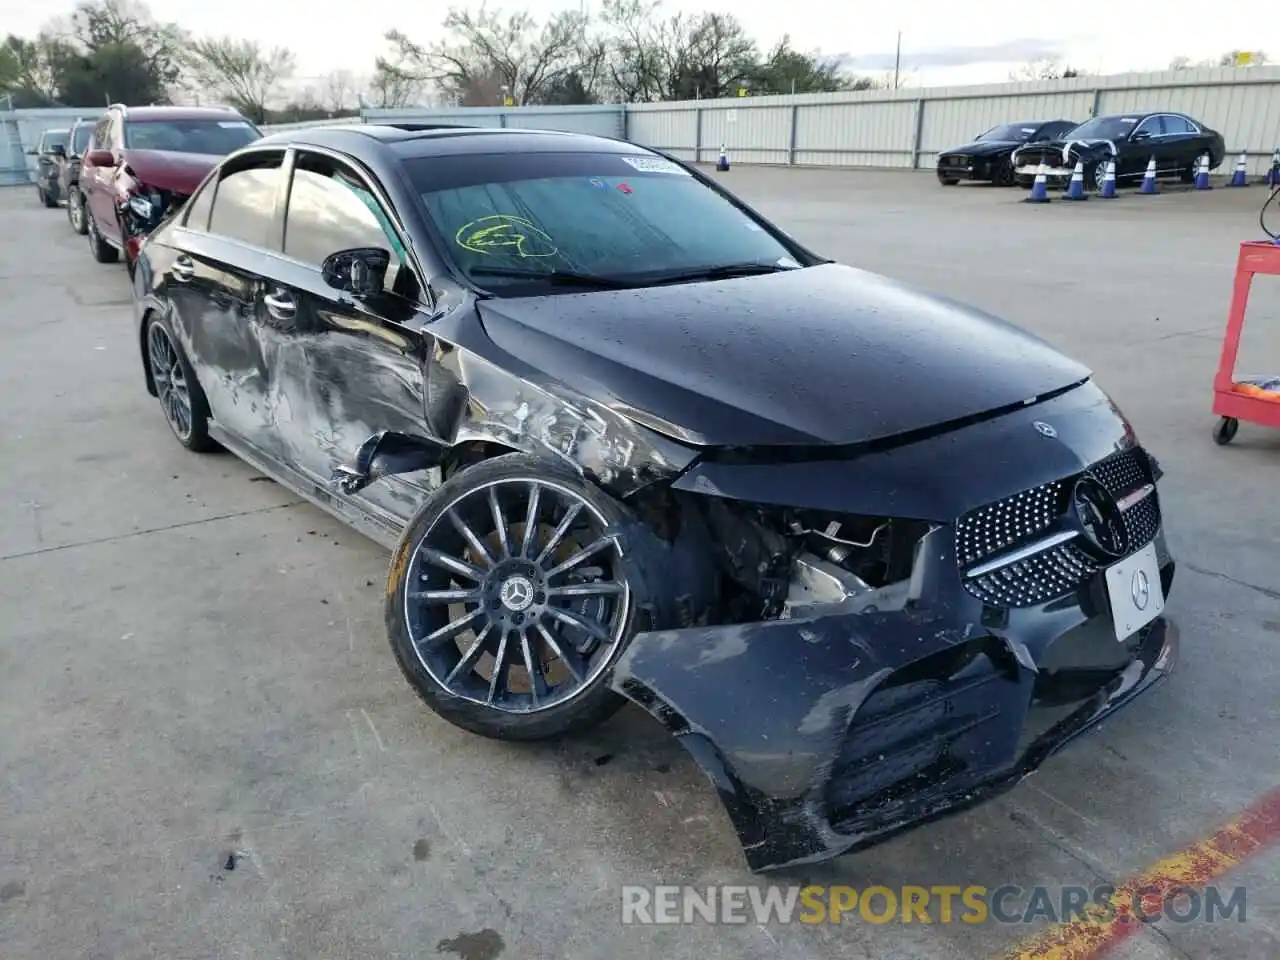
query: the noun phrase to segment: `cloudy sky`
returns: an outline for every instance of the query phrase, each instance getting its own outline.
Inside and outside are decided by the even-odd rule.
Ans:
[[[849,56],[851,67],[869,72],[892,68],[896,36],[902,31],[902,61],[916,85],[1004,81],[1015,64],[1048,55],[1095,73],[1162,68],[1174,57],[1207,58],[1236,47],[1263,49],[1280,61],[1280,19],[1263,16],[1223,16],[1222,8],[1188,4],[1185,16],[1152,17],[1149,1],[1121,0],[1105,5],[1106,22],[1095,16],[1095,4],[1036,4],[978,5],[987,13],[969,18],[956,14],[956,5],[938,0],[898,0],[892,3],[838,4],[831,0],[741,0],[708,4],[690,0],[663,0],[668,11],[716,9],[734,13],[765,46],[788,31],[799,48]],[[297,53],[300,79],[320,76],[338,67],[368,74],[386,30],[396,26],[421,42],[433,38],[449,3],[407,3],[400,0],[155,0],[148,4],[159,19],[172,20],[198,34],[236,33],[269,44],[285,43]],[[75,0],[0,0],[1,29],[32,36],[49,17],[72,10]],[[567,5],[561,0],[490,0],[490,8],[527,9],[542,16]]]

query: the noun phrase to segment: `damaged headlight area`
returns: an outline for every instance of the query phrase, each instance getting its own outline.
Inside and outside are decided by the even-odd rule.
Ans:
[[[145,237],[155,229],[169,216],[181,209],[184,198],[164,190],[144,186],[129,197],[121,212],[121,220],[128,237]]]
[[[871,598],[894,586],[908,586],[923,537],[935,526],[925,521],[788,508],[715,497],[647,492],[636,500],[649,529],[670,534],[679,525],[690,566],[705,567],[710,559],[712,585],[682,611],[680,622],[735,624],[810,616],[831,607]]]

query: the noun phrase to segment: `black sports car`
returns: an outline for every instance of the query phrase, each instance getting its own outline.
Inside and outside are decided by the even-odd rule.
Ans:
[[[392,549],[384,611],[391,646],[405,677],[435,712],[489,738],[546,739],[597,723],[630,697],[678,737],[718,788],[756,870],[832,856],[1011,786],[1068,741],[1162,678],[1173,664],[1177,634],[1162,613],[1174,571],[1162,531],[1157,465],[1086,369],[1032,336],[991,316],[814,254],[695,169],[631,143],[567,133],[365,125],[277,133],[231,154],[141,248],[134,280],[142,370],[176,438],[194,452],[221,445]]]
[[[1010,156],[1017,147],[1028,143],[1054,140],[1077,125],[1075,121],[1053,120],[1004,124],[994,127],[975,138],[973,142],[943,152],[938,155],[936,171],[939,181],[945,185],[954,185],[963,180],[989,181],[998,185],[1011,186],[1016,181]]]
[[[1078,161],[1082,162],[1085,190],[1095,190],[1100,185],[1108,159],[1115,161],[1117,182],[1140,180],[1144,175],[1151,158],[1155,158],[1158,178],[1176,177],[1187,183],[1193,182],[1199,157],[1208,152],[1211,170],[1223,163],[1226,151],[1223,136],[1185,114],[1170,112],[1111,114],[1094,118],[1076,127],[1052,142],[1021,147],[1014,154],[1015,172],[1019,185],[1030,187],[1042,162],[1050,185],[1066,186]]]

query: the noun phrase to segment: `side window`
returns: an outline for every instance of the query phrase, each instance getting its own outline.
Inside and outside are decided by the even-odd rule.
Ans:
[[[217,178],[212,178],[204,186],[188,203],[183,226],[192,231],[203,232],[208,229],[212,205],[217,184]]]
[[[285,255],[318,267],[330,255],[341,250],[356,247],[378,247],[391,253],[391,263],[385,281],[386,289],[394,291],[396,278],[405,261],[405,251],[377,199],[359,178],[343,166],[328,158],[312,154],[299,153],[294,170],[286,214],[284,248]]]
[[[1183,117],[1171,116],[1165,117],[1165,124],[1166,132],[1170,134],[1187,134],[1195,132],[1195,129],[1191,123]]]
[[[110,117],[108,116],[99,121],[95,127],[92,139],[93,143],[93,149],[110,149],[111,145],[109,139]]]
[[[208,232],[262,247],[274,247],[271,237],[275,214],[275,202],[281,174],[281,156],[268,155],[260,158],[255,158],[252,166],[241,166],[228,173],[224,173],[218,183],[208,227]]]
[[[1164,135],[1166,132],[1163,115],[1156,115],[1148,118],[1142,122],[1134,132],[1145,132],[1149,134],[1153,137]]]

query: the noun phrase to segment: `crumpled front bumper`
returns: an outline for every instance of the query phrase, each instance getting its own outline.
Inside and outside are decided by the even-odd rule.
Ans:
[[[613,688],[646,709],[677,737],[713,782],[739,835],[750,868],[760,871],[819,861],[880,842],[896,832],[980,803],[1018,783],[1067,743],[1163,680],[1175,665],[1178,646],[1176,627],[1162,616],[1121,644],[1115,639],[1110,616],[1090,600],[1089,591],[1020,612],[998,628],[982,626],[983,607],[945,573],[954,560],[949,529],[930,534],[936,559],[904,592],[857,601],[858,609],[807,618],[647,633],[636,636],[614,670]],[[1166,595],[1175,571],[1160,533],[1161,575]]]

